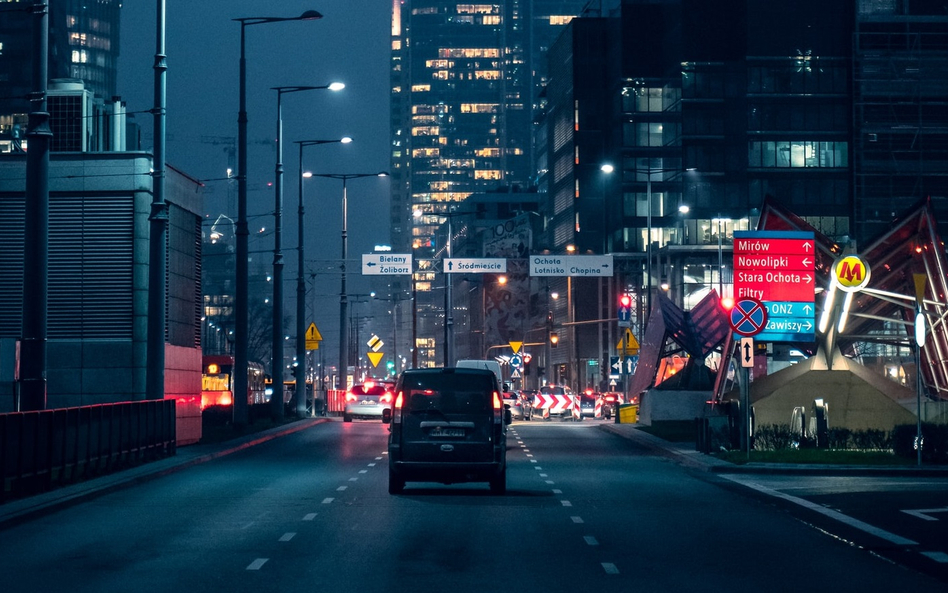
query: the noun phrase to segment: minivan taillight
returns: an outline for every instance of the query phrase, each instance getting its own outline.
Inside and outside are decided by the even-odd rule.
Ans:
[[[494,423],[497,424],[503,422],[503,413],[504,407],[503,402],[499,394],[495,391],[493,394],[493,401]]]
[[[399,392],[395,398],[392,414],[392,423],[400,424],[402,420],[401,411],[403,407],[404,400],[403,393]]]

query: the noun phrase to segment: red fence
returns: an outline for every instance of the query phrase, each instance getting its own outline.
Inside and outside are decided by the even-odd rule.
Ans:
[[[0,502],[10,497],[21,496],[46,490],[90,476],[111,472],[148,459],[175,454],[175,399],[105,404],[29,412],[0,414]]]

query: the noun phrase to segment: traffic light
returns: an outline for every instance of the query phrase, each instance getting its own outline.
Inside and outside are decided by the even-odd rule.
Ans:
[[[626,294],[621,294],[619,297],[619,307],[622,308],[626,308],[626,309],[631,307],[632,299],[630,295]]]
[[[524,374],[526,376],[531,374],[531,367],[532,355],[524,353],[522,357],[523,362]]]
[[[558,335],[555,333],[551,333],[549,338],[550,340],[550,344],[551,348],[556,348],[558,344]]]

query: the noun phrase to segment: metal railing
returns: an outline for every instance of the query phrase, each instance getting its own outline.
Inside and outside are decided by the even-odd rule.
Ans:
[[[105,404],[37,411],[0,414],[0,501],[45,491],[89,477],[112,472],[151,459],[174,454],[176,445],[175,400],[167,399]]]

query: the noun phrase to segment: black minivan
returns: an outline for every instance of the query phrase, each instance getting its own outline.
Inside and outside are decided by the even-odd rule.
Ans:
[[[430,368],[405,370],[396,383],[392,410],[383,410],[383,422],[391,425],[389,443],[389,493],[394,494],[402,492],[407,481],[437,482],[446,484],[483,481],[489,483],[491,492],[502,495],[506,490],[506,431],[511,419],[510,411],[504,407],[501,391],[494,373],[488,370],[463,368]]]

